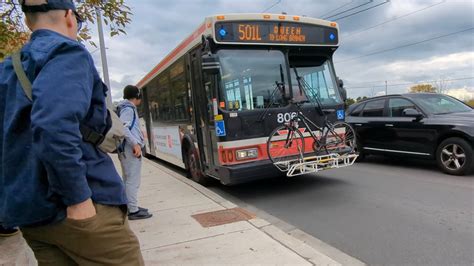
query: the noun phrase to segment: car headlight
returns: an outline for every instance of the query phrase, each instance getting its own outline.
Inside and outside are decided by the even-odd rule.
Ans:
[[[238,160],[253,159],[258,157],[258,150],[255,148],[251,149],[237,150],[236,153],[236,159]]]

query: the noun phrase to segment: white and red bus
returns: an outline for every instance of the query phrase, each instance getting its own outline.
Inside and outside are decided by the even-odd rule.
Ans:
[[[186,169],[192,179],[203,184],[210,178],[216,178],[224,184],[234,184],[277,175],[281,172],[268,159],[266,144],[269,135],[273,129],[291,119],[296,112],[288,100],[302,98],[293,69],[297,68],[298,72],[319,96],[323,108],[331,121],[343,118],[345,92],[340,81],[335,74],[332,57],[339,44],[339,32],[337,23],[307,17],[276,14],[229,14],[207,17],[202,24],[137,83],[143,91],[144,100],[141,108],[147,135],[146,153]],[[306,116],[318,123],[323,121],[311,103],[302,107]],[[284,91],[275,92],[275,82],[283,83]]]

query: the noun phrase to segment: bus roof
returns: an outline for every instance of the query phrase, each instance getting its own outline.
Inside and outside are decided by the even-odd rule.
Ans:
[[[335,28],[338,32],[338,27],[337,23],[319,19],[302,16],[296,16],[280,14],[246,13],[239,13],[235,14],[229,14],[217,15],[206,17],[203,23],[190,35],[184,40],[136,84],[140,88],[141,88],[178,59],[196,46],[201,43],[201,35],[212,37],[216,41],[214,25],[218,22],[247,21],[291,22],[296,23],[317,25],[322,26]],[[268,45],[268,43],[260,44],[261,45]],[[339,44],[337,43],[331,46],[336,46]],[[330,45],[318,45],[321,46],[328,46]],[[283,45],[292,45],[287,43]]]

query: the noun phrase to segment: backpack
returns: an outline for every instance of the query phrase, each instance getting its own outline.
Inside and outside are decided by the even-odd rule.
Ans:
[[[80,131],[83,137],[83,140],[92,144],[105,153],[115,153],[121,145],[125,137],[124,127],[122,122],[115,112],[107,105],[107,125],[109,125],[104,132],[100,133],[81,123],[80,126]],[[12,54],[12,60],[15,72],[25,93],[29,100],[32,101],[32,85],[23,68],[22,67],[20,50]]]

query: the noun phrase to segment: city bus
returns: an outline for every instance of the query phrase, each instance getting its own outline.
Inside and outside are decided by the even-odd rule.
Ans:
[[[224,184],[235,184],[278,175],[279,171],[268,158],[266,144],[269,135],[274,128],[289,121],[297,112],[288,102],[292,100],[302,100],[306,97],[297,84],[294,67],[319,97],[323,110],[330,121],[344,120],[344,103],[346,94],[341,80],[336,77],[332,57],[339,44],[339,29],[337,23],[303,16],[292,16],[284,14],[227,14],[207,17],[202,24],[137,83],[143,94],[142,108],[142,125],[147,137],[145,150],[147,154],[186,169],[190,178],[200,183],[205,183],[214,177]],[[304,103],[301,107],[307,117],[316,123],[323,123],[323,116],[316,111],[312,103]]]

